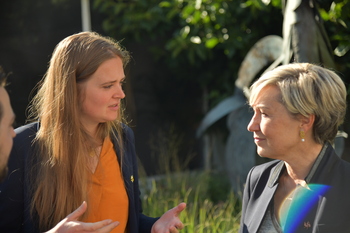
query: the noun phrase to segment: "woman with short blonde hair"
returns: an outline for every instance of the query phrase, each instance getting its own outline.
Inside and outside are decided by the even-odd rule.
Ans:
[[[257,152],[260,156],[272,159],[272,161],[253,167],[248,174],[243,197],[240,233],[254,232],[262,233],[287,232],[349,232],[350,226],[348,219],[350,212],[350,201],[347,196],[350,191],[350,164],[339,157],[331,145],[337,133],[338,127],[343,123],[346,110],[346,88],[340,77],[333,71],[313,64],[305,63],[295,63],[281,66],[264,74],[251,86],[249,103],[253,110],[254,114],[248,126],[248,130],[253,133],[254,141],[257,147]]]
[[[300,115],[307,116],[315,114],[314,136],[316,141],[321,144],[327,141],[332,143],[338,131],[338,127],[343,123],[346,110],[346,99],[347,91],[341,78],[333,71],[308,63],[297,63],[278,67],[272,72],[265,74],[256,82],[251,86],[250,90],[251,94],[249,102],[252,103],[257,97],[257,92],[267,85],[276,85],[281,92],[281,101],[292,115]]]

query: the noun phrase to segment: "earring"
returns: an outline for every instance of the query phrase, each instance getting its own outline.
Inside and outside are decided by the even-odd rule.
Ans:
[[[305,133],[303,129],[301,129],[300,132],[301,141],[304,142],[305,142]]]

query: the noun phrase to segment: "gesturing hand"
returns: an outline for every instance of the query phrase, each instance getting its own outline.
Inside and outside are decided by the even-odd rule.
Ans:
[[[152,227],[151,233],[178,233],[184,226],[178,216],[184,210],[186,206],[186,203],[180,203],[179,205],[169,210],[161,216],[161,218],[156,221]]]
[[[119,222],[115,221],[114,223],[112,220],[108,219],[101,221],[93,223],[86,223],[78,221],[79,217],[86,211],[87,207],[87,206],[86,202],[82,202],[84,203],[60,222],[52,229],[45,233],[83,233],[87,232],[92,233],[108,233],[112,230],[117,226],[119,225]]]

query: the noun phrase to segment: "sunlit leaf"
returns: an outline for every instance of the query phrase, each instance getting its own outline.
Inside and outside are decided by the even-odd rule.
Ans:
[[[215,37],[213,38],[212,38],[206,41],[205,46],[210,49],[215,47],[219,42],[219,40]]]

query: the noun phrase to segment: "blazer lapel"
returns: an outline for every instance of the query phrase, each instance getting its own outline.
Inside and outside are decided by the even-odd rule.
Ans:
[[[284,165],[284,161],[280,161],[272,171],[270,174],[267,185],[264,185],[264,187],[256,187],[256,189],[260,189],[262,188],[264,190],[257,192],[255,190],[253,195],[260,194],[260,196],[253,196],[250,198],[255,200],[259,199],[259,201],[251,201],[248,206],[247,209],[249,209],[251,214],[249,219],[248,222],[248,226],[249,232],[257,232],[259,227],[268,208],[274,194],[278,186],[278,182],[277,182]],[[260,201],[263,200],[265,201]]]
[[[249,223],[250,227],[249,226],[250,231],[248,232],[257,232],[259,227],[262,222],[264,216],[267,210],[271,200],[276,190],[277,186],[276,184],[274,187],[266,187],[266,188],[262,194],[261,196],[262,202],[255,202],[256,204],[253,208],[252,206],[253,209],[251,217],[251,222]]]

